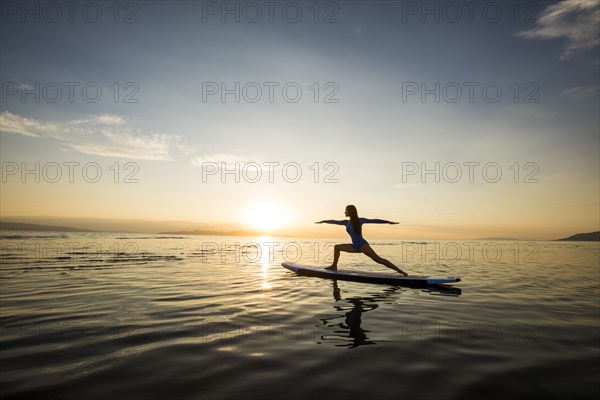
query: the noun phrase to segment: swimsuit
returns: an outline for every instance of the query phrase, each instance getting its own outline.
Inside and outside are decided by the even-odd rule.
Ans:
[[[357,252],[361,252],[361,247],[365,244],[369,244],[360,234],[356,233],[353,227],[350,219],[346,220],[326,220],[322,222],[333,224],[341,225],[345,225],[347,233],[350,235],[352,242],[353,246]],[[389,221],[380,219],[375,219],[359,218],[359,223],[361,226],[365,223],[378,223],[380,224],[385,223],[389,223]]]

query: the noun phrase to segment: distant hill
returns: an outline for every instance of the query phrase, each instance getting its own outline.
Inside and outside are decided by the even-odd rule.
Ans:
[[[0,221],[0,230],[30,231],[43,231],[66,232],[94,232],[93,230],[83,229],[69,227],[46,225],[32,224],[28,223],[8,222],[4,222]]]
[[[595,231],[597,232],[583,233],[576,234],[574,235],[566,238],[558,239],[560,241],[600,241],[600,231]]]

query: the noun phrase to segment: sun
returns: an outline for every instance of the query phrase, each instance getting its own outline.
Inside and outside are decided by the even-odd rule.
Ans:
[[[287,211],[276,203],[266,202],[260,202],[252,205],[248,208],[245,214],[244,222],[249,225],[254,229],[265,230],[277,229],[285,225],[289,220]]]

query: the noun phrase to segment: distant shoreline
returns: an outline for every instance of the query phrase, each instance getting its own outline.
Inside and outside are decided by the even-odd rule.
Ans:
[[[556,241],[600,241],[600,231],[595,231],[597,232],[581,233],[570,236],[566,238],[559,239]]]
[[[52,225],[33,224],[29,223],[11,222],[6,222],[0,221],[0,231],[30,231],[47,232],[76,232],[83,233],[87,232],[102,233],[130,233],[149,234],[145,232],[119,231],[113,231],[95,230],[78,228]],[[191,231],[159,232],[151,234],[168,235],[195,235],[218,236],[259,236],[268,235],[268,234],[255,231],[245,230],[221,231],[195,230]],[[278,234],[274,236],[287,236],[285,235]]]
[[[165,232],[160,232],[157,234],[174,235],[193,235],[216,236],[269,236],[269,234],[253,231],[242,230],[226,231],[214,231],[196,230],[191,231],[187,231]],[[278,234],[276,236],[287,236]]]
[[[291,237],[291,235],[279,234],[272,233],[272,234],[240,229],[236,230],[226,231],[197,230],[185,231],[180,231],[158,232],[154,233],[116,230],[115,231],[101,230],[93,230],[89,229],[50,225],[15,222],[6,222],[0,221],[0,231],[30,231],[53,232],[78,232],[83,233],[87,232],[102,233],[134,233],[147,234],[170,235],[220,236],[268,236]],[[582,241],[589,242],[600,241],[600,231],[585,233],[579,233],[565,238],[555,239],[547,239],[541,241]],[[506,237],[484,237],[486,238],[468,239],[462,239],[460,240],[511,241],[537,241],[533,239],[522,239]],[[408,239],[397,239],[400,240],[410,240]]]
[[[0,230],[27,231],[59,232],[99,232],[93,230],[59,226],[48,225],[32,224],[28,223],[6,222],[0,221]]]

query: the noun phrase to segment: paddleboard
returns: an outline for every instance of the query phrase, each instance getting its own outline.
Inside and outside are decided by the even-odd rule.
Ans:
[[[281,265],[287,269],[297,273],[297,274],[322,278],[343,280],[369,283],[408,286],[423,286],[445,284],[460,282],[460,278],[451,277],[445,278],[438,278],[427,276],[421,276],[411,275],[404,277],[399,274],[391,274],[364,272],[344,270],[328,270],[320,267],[296,264],[294,263],[285,262]]]

